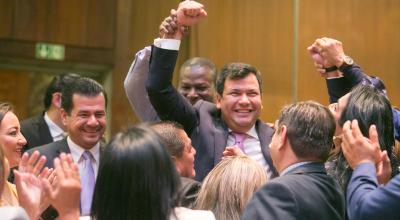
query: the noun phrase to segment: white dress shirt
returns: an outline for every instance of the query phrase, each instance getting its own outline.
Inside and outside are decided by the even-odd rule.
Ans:
[[[76,144],[68,137],[67,139],[68,145],[70,149],[73,160],[78,166],[80,172],[81,174],[85,164],[82,155],[86,149],[85,149],[81,147]],[[92,160],[92,165],[95,173],[95,177],[97,178],[98,168],[99,168],[100,150],[100,143],[97,143],[94,147],[89,150],[93,156],[94,160]]]
[[[61,128],[50,119],[47,113],[48,112],[45,112],[44,117],[44,119],[49,128],[50,133],[53,139],[53,141],[57,141],[63,139],[65,137],[64,134],[64,130]]]

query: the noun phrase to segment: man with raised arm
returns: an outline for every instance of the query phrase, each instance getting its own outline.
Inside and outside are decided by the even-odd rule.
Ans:
[[[224,66],[218,76],[216,83],[216,104],[201,100],[197,101],[193,106],[173,87],[171,80],[178,53],[183,26],[193,25],[206,15],[203,5],[193,1],[185,1],[180,3],[177,13],[177,31],[173,33],[165,33],[163,39],[156,39],[152,48],[149,77],[147,83],[147,89],[151,103],[162,120],[168,120],[175,121],[183,125],[186,132],[190,137],[197,152],[195,160],[196,179],[201,181],[220,160],[226,147],[234,145],[241,148],[246,154],[264,166],[269,177],[277,176],[276,170],[273,166],[268,147],[274,130],[258,119],[262,108],[261,94],[262,86],[261,76],[257,69],[250,65],[241,63],[231,63]]]

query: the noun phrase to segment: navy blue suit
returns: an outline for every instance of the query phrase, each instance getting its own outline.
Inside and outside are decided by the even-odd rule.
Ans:
[[[376,175],[375,165],[371,163],[362,163],[354,170],[347,189],[347,212],[350,220],[369,220],[382,219],[389,220],[400,219],[400,176],[399,174],[390,180],[385,186],[379,187]]]

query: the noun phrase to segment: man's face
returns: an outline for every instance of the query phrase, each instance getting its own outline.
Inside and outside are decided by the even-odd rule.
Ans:
[[[62,116],[64,124],[66,124],[68,131],[69,137],[77,144],[81,147],[86,149],[90,149],[100,141],[106,129],[106,122],[105,99],[102,93],[94,97],[90,97],[77,94],[74,94],[72,99],[73,105],[70,115],[68,115],[62,108]]]
[[[240,79],[231,79],[227,78],[224,85],[224,90],[222,96],[218,94],[216,98],[217,98],[217,107],[221,109],[223,119],[227,123],[228,127],[234,131],[243,133],[248,131],[255,123],[260,114],[262,107],[262,103],[260,91],[259,84],[255,75],[251,73],[244,78]]]
[[[192,145],[191,140],[187,135],[185,131],[180,129],[179,131],[179,135],[182,140],[184,144],[184,148],[181,156],[179,157],[175,157],[175,164],[179,173],[180,173],[180,176],[184,177],[193,178],[195,175],[194,162],[194,158],[196,154],[196,150],[194,149]]]
[[[178,89],[181,94],[189,100],[193,106],[197,101],[201,99],[212,102],[213,100],[213,90],[212,83],[211,72],[209,68],[204,66],[188,66],[181,71],[180,76],[180,80]]]
[[[347,106],[350,94],[351,93],[347,93],[347,94],[343,96],[340,99],[339,98],[337,103],[333,103],[329,105],[329,109],[333,115],[336,122],[336,125],[335,136],[342,134],[342,128],[340,127],[338,122],[339,122],[343,109]]]

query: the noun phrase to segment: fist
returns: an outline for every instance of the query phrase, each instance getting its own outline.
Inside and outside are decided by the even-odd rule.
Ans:
[[[177,21],[179,25],[186,26],[190,26],[196,23],[202,18],[206,16],[207,16],[207,14],[205,10],[203,5],[195,1],[184,1],[179,4],[179,6],[177,10]]]

